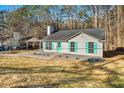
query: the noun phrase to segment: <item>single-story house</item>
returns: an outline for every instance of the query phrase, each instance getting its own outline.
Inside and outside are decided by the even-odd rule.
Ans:
[[[81,55],[86,55],[96,57],[103,57],[103,43],[105,38],[104,35],[104,31],[101,29],[88,29],[82,30],[84,29],[74,30],[68,30],[58,31],[56,32],[50,31],[50,27],[48,27],[47,34],[48,35],[41,40],[43,45],[43,51],[46,52],[52,52],[68,54]]]

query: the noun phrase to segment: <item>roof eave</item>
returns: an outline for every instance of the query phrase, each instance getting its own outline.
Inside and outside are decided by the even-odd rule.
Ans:
[[[78,33],[74,35],[73,35],[70,37],[64,40],[43,40],[43,39],[40,41],[45,42],[66,42],[74,37],[75,37],[82,33],[82,31]]]
[[[39,40],[42,42],[67,42],[67,40]]]

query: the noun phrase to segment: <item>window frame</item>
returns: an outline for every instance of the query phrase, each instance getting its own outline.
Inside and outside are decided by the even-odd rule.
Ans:
[[[75,46],[76,48],[76,42],[70,42],[70,52],[75,52],[76,51]],[[73,45],[72,46],[72,44],[73,44]]]
[[[88,53],[94,54],[94,42],[88,42]]]
[[[45,49],[48,50],[52,50],[52,42],[45,42]]]

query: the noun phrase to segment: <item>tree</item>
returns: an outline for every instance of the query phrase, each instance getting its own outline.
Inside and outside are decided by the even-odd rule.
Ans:
[[[105,51],[114,50],[119,47],[124,47],[124,36],[123,38],[124,33],[123,29],[124,29],[123,25],[124,25],[123,19],[124,13],[123,9],[124,10],[123,6],[111,6],[107,5],[103,6],[96,6],[98,5],[92,6],[94,5],[88,6],[84,6],[78,5],[80,6],[72,5],[71,6],[67,5],[53,6],[54,5],[43,6],[37,5],[39,6],[33,6],[29,5],[31,6],[24,6],[16,10],[9,12],[8,13],[8,21],[7,19],[8,26],[7,26],[11,34],[16,31],[21,33],[27,36],[32,36],[40,38],[43,38],[46,34],[47,26],[50,25],[54,27],[56,31],[63,30],[81,29],[96,28],[103,28],[105,32]]]
[[[7,12],[5,11],[0,11],[0,25],[1,37],[5,38],[7,40],[6,34],[7,28],[6,18]],[[2,40],[3,40],[3,39],[2,38]],[[3,44],[3,41],[2,42]]]

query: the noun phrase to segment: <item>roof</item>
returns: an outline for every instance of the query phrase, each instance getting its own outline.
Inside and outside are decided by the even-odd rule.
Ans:
[[[87,29],[87,31],[83,31],[83,33],[85,33],[100,40],[104,40],[105,38],[105,33],[103,29]]]
[[[59,31],[50,35],[49,35],[42,39],[42,41],[67,41],[76,36],[82,33],[84,33],[96,38],[100,40],[104,40],[104,31],[101,29],[90,29],[84,30],[78,29],[80,30],[65,30]]]
[[[32,38],[26,41],[31,42],[35,42],[39,41],[39,39],[35,37]]]
[[[31,36],[26,36],[28,37],[25,37],[19,40],[19,42],[23,42],[28,40],[32,38]]]
[[[49,35],[42,39],[42,41],[67,41],[69,37],[70,38],[78,35],[82,32],[79,30],[71,30],[73,31],[69,30],[62,30],[64,31],[59,31],[50,35]]]

